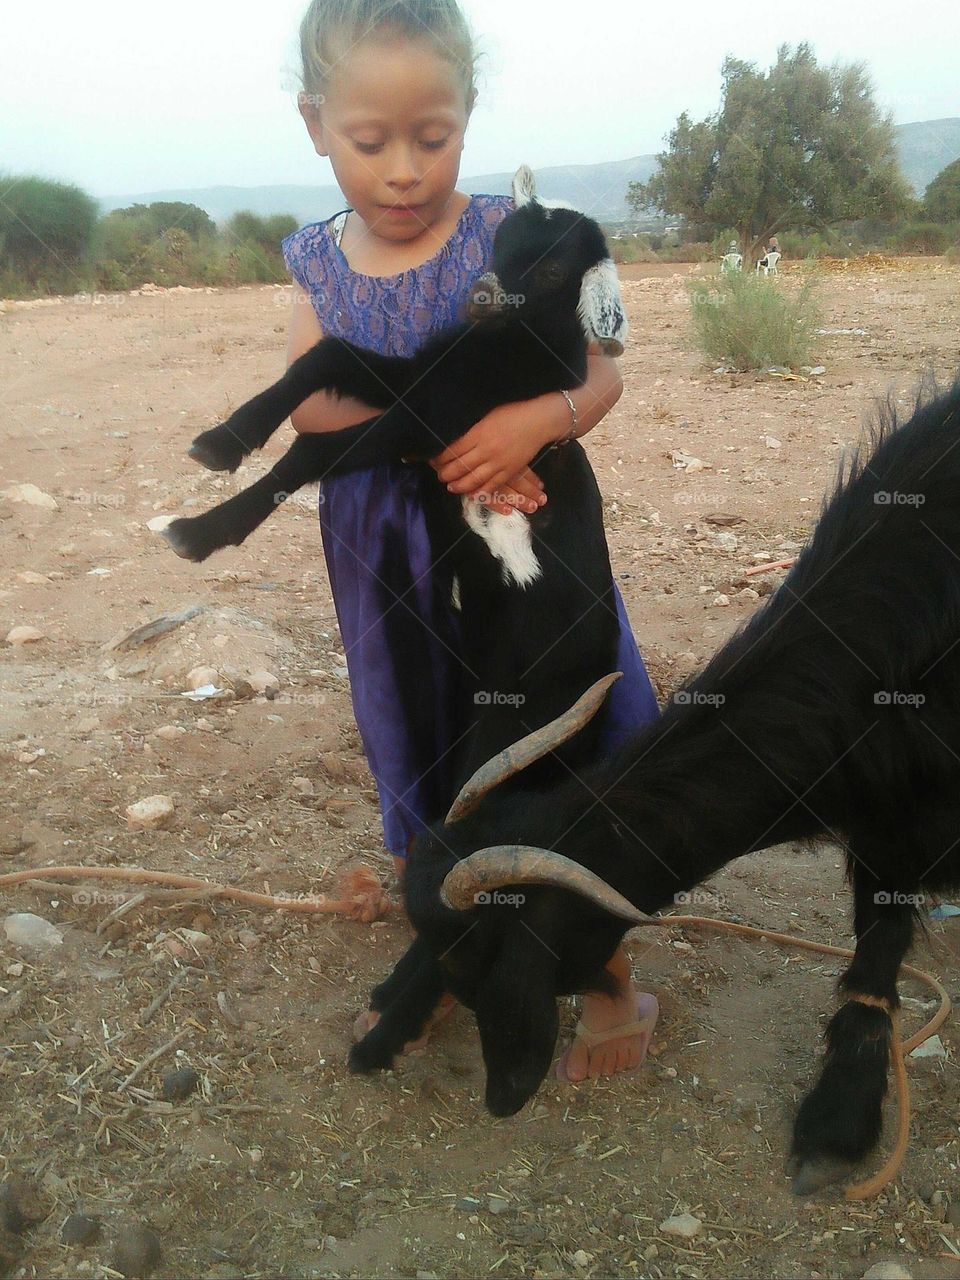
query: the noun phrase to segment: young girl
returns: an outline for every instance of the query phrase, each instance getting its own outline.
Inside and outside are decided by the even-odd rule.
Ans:
[[[465,130],[476,99],[474,43],[455,0],[313,0],[300,26],[304,84],[299,106],[317,154],[328,157],[350,208],[327,222],[308,225],[283,241],[285,261],[304,294],[293,302],[288,364],[328,333],[388,355],[409,356],[431,335],[459,320],[472,282],[489,267],[495,229],[514,205],[508,196],[467,196],[456,189]],[[323,481],[320,509],[323,547],[347,659],[354,710],[369,765],[378,786],[387,847],[402,864],[413,836],[445,813],[453,796],[453,755],[464,731],[453,696],[459,642],[448,566],[432,563],[422,504],[428,486],[444,482],[453,493],[478,495],[504,516],[515,506],[530,513],[550,499],[528,464],[549,444],[570,436],[571,403],[554,393],[494,410],[427,466],[391,464]],[[620,997],[586,996],[575,1040],[558,1065],[559,1078],[573,1080],[634,1069],[643,1060],[657,1013],[656,999],[632,988],[628,958],[621,948],[608,966],[622,987]],[[603,749],[612,752],[632,729],[657,715],[655,699],[617,592],[621,636],[617,666],[625,675],[611,693]],[[594,427],[617,401],[623,389],[615,363],[591,351],[587,382],[571,392],[581,436]],[[319,392],[291,416],[297,431],[332,431],[366,420],[378,411],[358,401]],[[356,1025],[361,1033],[377,1019],[368,1011]],[[398,670],[394,655],[417,655]]]

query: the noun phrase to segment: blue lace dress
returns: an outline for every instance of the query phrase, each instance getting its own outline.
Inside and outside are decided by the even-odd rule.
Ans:
[[[456,715],[459,654],[458,618],[451,606],[451,576],[444,563],[433,565],[423,511],[424,491],[440,482],[425,465],[390,464],[324,480],[320,497],[320,524],[325,557],[347,661],[353,705],[368,763],[378,787],[386,848],[404,857],[411,837],[445,813],[452,798],[454,751],[466,728]],[[409,356],[430,336],[461,319],[471,283],[490,266],[495,230],[514,205],[510,197],[475,195],[448,241],[434,258],[397,276],[373,277],[353,272],[338,244],[348,210],[327,222],[307,225],[282,241],[285,261],[296,283],[311,297],[322,330],[383,354]],[[614,590],[621,630],[617,668],[625,673],[610,694],[602,750],[612,754],[635,727],[656,717],[658,707],[618,593]]]

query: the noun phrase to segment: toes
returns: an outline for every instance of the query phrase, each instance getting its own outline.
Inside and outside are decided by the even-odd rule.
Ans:
[[[580,1040],[575,1039],[557,1062],[556,1077],[563,1082],[578,1083],[584,1080],[589,1062],[589,1058],[585,1047]]]

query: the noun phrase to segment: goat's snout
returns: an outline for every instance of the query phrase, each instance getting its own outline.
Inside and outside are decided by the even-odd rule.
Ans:
[[[490,1114],[498,1118],[505,1118],[516,1114],[522,1109],[538,1089],[543,1079],[543,1074],[523,1075],[518,1072],[511,1072],[501,1076],[489,1075],[485,1096],[485,1105]]]

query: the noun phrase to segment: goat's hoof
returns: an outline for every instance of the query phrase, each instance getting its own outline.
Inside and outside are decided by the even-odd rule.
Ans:
[[[188,451],[188,456],[210,470],[219,471],[235,472],[241,464],[245,456],[242,445],[228,434],[222,434],[219,428],[214,428],[196,437]]]
[[[792,1179],[792,1193],[797,1196],[806,1196],[844,1179],[850,1175],[856,1167],[856,1162],[825,1154],[806,1156],[793,1155],[788,1161],[786,1172]]]
[[[193,529],[194,520],[189,518],[182,518],[174,521],[164,529],[160,531],[162,536],[169,544],[179,557],[198,563],[204,561],[212,552],[213,548],[209,549],[202,546]]]
[[[348,1069],[355,1074],[368,1074],[378,1071],[387,1071],[393,1068],[394,1054],[382,1045],[378,1045],[372,1036],[368,1035],[351,1047],[348,1057]]]

